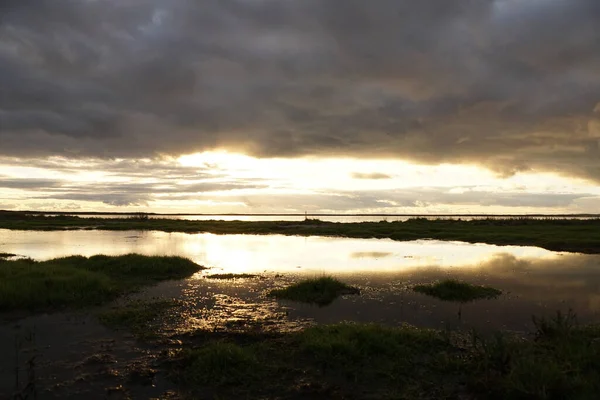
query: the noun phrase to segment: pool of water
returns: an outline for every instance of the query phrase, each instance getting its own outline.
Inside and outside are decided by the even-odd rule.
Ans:
[[[209,268],[186,281],[164,283],[148,291],[150,295],[180,297],[189,303],[190,317],[200,324],[211,319],[250,319],[283,312],[289,320],[309,320],[319,322],[336,322],[346,320],[392,324],[408,323],[431,327],[465,326],[480,329],[530,330],[532,323],[531,315],[550,315],[559,310],[576,312],[580,322],[600,322],[600,256],[554,252],[534,247],[506,246],[425,240],[399,242],[386,239],[361,239],[267,235],[220,235],[153,232],[75,231],[44,232],[0,230],[0,251],[42,260],[76,254],[88,256],[98,254],[116,255],[129,253],[181,255]],[[308,277],[327,275],[334,276],[361,289],[362,295],[342,297],[330,305],[322,308],[291,303],[278,303],[265,297],[266,290]],[[426,283],[445,278],[454,278],[474,283],[493,286],[505,292],[499,299],[479,301],[463,305],[444,302],[412,292],[413,284]],[[212,273],[259,273],[260,279],[221,281],[206,278]]]

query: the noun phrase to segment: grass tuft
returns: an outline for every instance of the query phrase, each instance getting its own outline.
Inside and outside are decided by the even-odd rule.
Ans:
[[[469,302],[481,299],[491,299],[496,298],[503,293],[499,290],[494,288],[483,286],[473,285],[465,282],[461,282],[456,280],[448,279],[434,284],[422,285],[418,285],[413,288],[414,291],[445,301]]]
[[[552,318],[542,317],[532,317],[533,322],[536,329],[535,336],[538,340],[560,338],[565,338],[572,334],[577,326],[577,318],[575,313],[570,309],[565,315],[561,311],[557,311],[556,315]]]
[[[116,257],[102,256],[87,257],[77,256],[61,258],[40,262],[29,260],[3,261],[0,265],[0,311],[28,310],[35,311],[68,307],[79,307],[100,304],[111,300],[124,293],[165,280],[187,278],[202,268],[188,259],[179,257],[145,256],[130,254]]]
[[[320,277],[322,278],[308,279],[294,284],[283,289],[276,289],[269,292],[268,296],[282,299],[319,305],[324,306],[332,303],[339,296],[351,294],[361,294],[359,289],[348,285],[337,280],[332,277]]]
[[[98,314],[98,318],[101,323],[109,327],[119,329],[127,329],[131,331],[136,335],[142,337],[147,337],[150,333],[148,329],[149,324],[169,310],[178,305],[178,301],[168,300],[156,300],[154,301],[135,301],[107,310],[103,311]]]
[[[184,372],[182,377],[184,382],[193,385],[210,385],[215,386],[243,384],[256,377],[256,372],[261,368],[257,361],[253,348],[249,347],[243,347],[234,343],[222,341],[214,341],[200,348],[184,352],[183,357]]]

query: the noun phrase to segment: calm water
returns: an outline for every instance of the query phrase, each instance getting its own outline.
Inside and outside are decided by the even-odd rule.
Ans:
[[[575,309],[581,322],[600,321],[600,256],[553,252],[533,247],[499,246],[425,240],[402,242],[389,240],[281,236],[223,235],[150,232],[72,231],[44,232],[0,230],[0,252],[14,253],[40,260],[76,254],[87,255],[103,254],[116,255],[129,253],[182,255],[210,268],[183,282],[168,282],[150,290],[150,294],[176,296],[190,301],[190,316],[201,322],[210,319],[248,319],[275,314],[281,305],[264,297],[265,290],[292,282],[303,277],[331,274],[361,288],[363,295],[345,297],[324,308],[284,303],[286,315],[291,319],[333,322],[344,320],[370,321],[397,324],[404,322],[433,327],[464,325],[485,329],[501,328],[524,330],[531,328],[531,315],[551,314],[558,310]],[[499,299],[481,301],[461,306],[461,316],[458,320],[459,305],[440,301],[412,292],[409,287],[418,283],[426,283],[449,277],[497,287],[506,293]],[[226,281],[205,278],[212,273],[259,273],[263,279]]]

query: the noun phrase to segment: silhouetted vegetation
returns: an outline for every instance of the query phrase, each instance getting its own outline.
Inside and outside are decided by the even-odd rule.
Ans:
[[[16,255],[17,254],[7,253],[0,253],[0,259],[5,258],[15,257]]]
[[[76,256],[61,258],[40,262],[28,259],[11,261],[0,260],[0,311],[52,309],[68,306],[79,307],[103,303],[129,291],[164,280],[177,279],[188,277],[202,268],[188,259],[179,257],[147,256],[131,254],[122,256],[113,257],[101,255],[90,257]]]
[[[141,212],[137,212],[139,213],[134,213],[128,216],[127,219],[130,220],[141,222],[143,222],[149,220],[149,214]]]
[[[481,299],[492,299],[498,297],[503,293],[499,290],[494,288],[484,286],[474,285],[465,282],[461,282],[456,280],[448,279],[434,284],[422,285],[416,285],[413,290],[420,293],[446,301],[469,302]]]
[[[424,218],[417,218],[402,222],[335,223],[309,219],[305,221],[266,221],[256,222],[234,221],[199,221],[175,220],[152,218],[140,220],[128,218],[82,218],[70,216],[51,216],[18,214],[9,218],[0,217],[0,228],[28,230],[98,229],[103,230],[152,230],[170,232],[184,232],[193,233],[208,232],[218,234],[274,234],[316,236],[333,236],[359,238],[388,238],[401,241],[421,239],[455,240],[469,242],[482,242],[501,245],[526,245],[537,246],[556,251],[569,251],[587,253],[600,253],[600,219],[581,220],[575,219],[539,219],[517,218],[503,219],[495,218],[467,221],[444,219],[433,220]]]
[[[189,343],[185,349],[172,356],[169,364],[172,377],[198,398],[303,398],[435,399],[439,398],[516,399],[594,399],[600,389],[600,326],[579,327],[563,321],[572,317],[568,315],[545,321],[545,326],[528,338],[502,333],[485,337],[475,334],[449,333],[410,327],[389,328],[376,325],[344,324],[311,327],[297,333],[281,334],[199,334],[198,348]],[[546,333],[560,331],[561,335]]]
[[[282,289],[276,289],[269,292],[267,295],[275,298],[307,303],[323,306],[330,304],[339,296],[350,294],[359,294],[361,290],[347,285],[331,277],[320,277],[322,278],[309,279],[302,281]]]

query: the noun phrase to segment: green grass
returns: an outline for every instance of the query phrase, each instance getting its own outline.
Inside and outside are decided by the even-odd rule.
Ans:
[[[449,279],[432,284],[413,286],[413,290],[420,293],[446,301],[469,302],[481,299],[491,299],[496,298],[503,293],[499,290],[494,288],[483,286],[473,285],[465,282],[461,282],[456,280]]]
[[[116,329],[127,329],[133,332],[137,336],[141,338],[148,338],[154,333],[148,328],[152,323],[167,312],[177,306],[179,302],[172,300],[155,300],[153,301],[133,301],[123,305],[119,305],[99,313],[98,318],[101,323],[109,327]]]
[[[251,274],[237,274],[229,273],[227,274],[216,274],[206,275],[205,278],[210,279],[226,280],[241,279],[248,279],[257,278],[258,276],[259,275]]]
[[[219,386],[231,384],[241,384],[257,378],[256,372],[262,369],[258,362],[253,348],[242,347],[236,344],[220,341],[214,341],[200,348],[186,352],[183,354],[184,364],[183,380],[187,383],[193,385],[210,385]]]
[[[163,280],[182,279],[190,276],[202,268],[188,259],[178,257],[146,256],[130,254],[122,256],[112,257],[102,255],[90,257],[74,256],[39,262],[32,260],[0,261],[0,312],[19,310],[37,311],[67,307],[79,307],[100,304],[113,299],[120,295]]]
[[[384,222],[342,223],[326,222],[318,220],[296,221],[266,221],[256,222],[234,221],[195,221],[152,218],[147,219],[137,218],[83,218],[65,215],[50,217],[20,213],[0,213],[0,228],[22,230],[58,230],[81,229],[116,230],[147,230],[196,233],[207,232],[218,234],[273,234],[315,236],[331,236],[361,238],[387,238],[404,241],[408,240],[425,239],[452,240],[476,243],[480,242],[502,245],[526,245],[543,247],[550,250],[589,253],[600,253],[600,219],[583,220],[571,219],[489,219],[468,221],[443,219],[431,220],[420,218],[412,219],[405,222]]]
[[[545,320],[546,327],[538,330],[529,338],[500,333],[494,336],[482,337],[475,334],[450,336],[442,332],[405,326],[392,328],[375,325],[343,324],[311,327],[299,332],[275,335],[240,334],[227,336],[211,333],[199,336],[201,346],[181,351],[173,356],[169,365],[171,377],[182,384],[197,398],[288,398],[435,399],[441,398],[454,399],[595,399],[600,389],[600,326],[579,327],[564,321],[569,317],[561,315],[558,329],[556,319]],[[561,335],[546,335],[548,326],[561,330]]]
[[[340,296],[348,294],[360,294],[359,289],[347,285],[331,277],[320,277],[322,278],[309,279],[302,281],[282,289],[271,290],[267,295],[279,299],[315,304],[322,306],[328,305]]]

